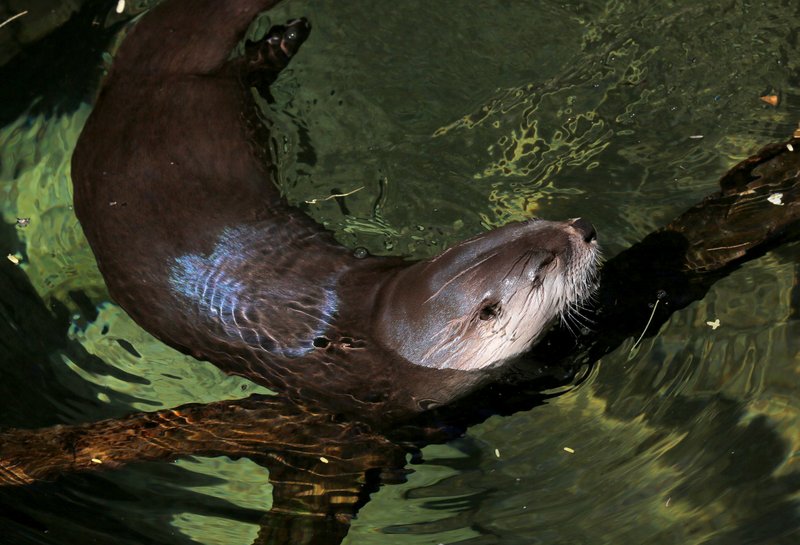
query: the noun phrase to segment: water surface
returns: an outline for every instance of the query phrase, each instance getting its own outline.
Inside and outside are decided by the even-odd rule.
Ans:
[[[280,162],[281,185],[293,203],[319,199],[306,209],[348,245],[383,254],[425,257],[484,229],[532,215],[553,219],[584,216],[596,224],[606,255],[614,255],[713,191],[718,177],[764,144],[788,138],[800,119],[800,3],[776,2],[505,2],[497,1],[315,2],[292,0],[270,14],[261,25],[305,14],[315,26],[310,39],[278,83],[269,113],[284,144]],[[455,443],[427,447],[405,484],[382,487],[355,519],[346,544],[797,543],[800,538],[800,433],[800,331],[797,285],[800,245],[792,243],[751,262],[716,284],[704,299],[679,312],[636,351],[632,339],[598,363],[585,383],[533,410],[487,420]],[[6,311],[28,325],[1,338],[0,426],[32,427],[89,421],[182,404],[246,396],[260,388],[172,351],[141,330],[110,300],[71,208],[69,158],[98,84],[92,74],[107,61],[105,17],[113,2],[93,6],[49,38],[51,50],[34,45],[3,69],[0,85],[10,97],[20,85],[37,96],[0,103],[0,189],[3,218],[2,252],[22,259],[18,267],[55,314],[54,325],[24,321],[30,300],[5,295]],[[267,471],[246,459],[194,458],[172,463],[140,463],[119,471],[69,477],[19,490],[0,489],[0,543],[250,544],[271,501]],[[777,108],[758,100],[768,93],[781,97]],[[12,227],[18,217],[32,218],[27,228]],[[355,191],[342,202],[322,197]]]

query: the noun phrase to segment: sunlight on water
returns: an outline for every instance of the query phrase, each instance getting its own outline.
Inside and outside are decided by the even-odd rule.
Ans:
[[[189,488],[196,492],[225,501],[246,509],[267,510],[271,504],[271,486],[268,479],[268,472],[263,468],[247,460],[233,461],[227,458],[192,458],[185,460],[179,460],[176,464],[193,472],[214,478],[214,483]],[[221,517],[189,513],[183,513],[173,516],[172,525],[182,533],[201,543],[208,545],[227,545],[237,543],[252,543],[257,536],[259,527],[255,524],[249,524]]]
[[[102,304],[99,310],[98,318],[83,329],[73,326],[69,335],[80,342],[90,353],[100,357],[103,361],[112,362],[116,368],[143,380],[130,382],[82,370],[74,364],[70,367],[86,380],[138,400],[130,404],[132,408],[138,410],[154,410],[194,402],[201,403],[224,399],[238,399],[256,393],[270,393],[266,389],[239,377],[225,375],[214,366],[194,359],[160,343],[140,328],[117,306],[110,304]]]
[[[453,524],[453,517],[458,515],[460,502],[471,495],[469,491],[461,495],[449,491],[441,505],[436,505],[436,497],[424,492],[440,483],[459,479],[463,473],[454,467],[448,467],[446,461],[466,461],[467,455],[448,445],[433,445],[425,449],[426,461],[424,468],[411,474],[406,484],[383,488],[361,512],[364,523],[354,526],[343,543],[350,545],[365,543],[379,543],[390,539],[394,543],[420,544],[436,542],[455,543],[460,540],[479,537],[479,533],[464,528],[462,523]],[[446,462],[439,464],[440,459]]]
[[[72,209],[72,199],[69,160],[76,140],[91,108],[84,106],[72,115],[55,118],[21,116],[15,123],[0,129],[0,145],[4,151],[0,182],[5,204],[2,211],[5,221],[14,224],[17,218],[30,218],[30,225],[17,231],[25,250],[25,258],[21,264],[39,293],[46,297],[54,296],[66,302],[69,290],[84,290],[96,296],[105,291],[102,279]]]

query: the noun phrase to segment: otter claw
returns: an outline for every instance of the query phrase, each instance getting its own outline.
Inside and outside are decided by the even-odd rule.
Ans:
[[[245,47],[245,65],[253,84],[258,86],[272,83],[280,71],[288,65],[289,61],[297,52],[310,33],[311,26],[305,18],[292,19],[284,25],[277,25],[272,27],[264,38],[257,42],[248,42]]]

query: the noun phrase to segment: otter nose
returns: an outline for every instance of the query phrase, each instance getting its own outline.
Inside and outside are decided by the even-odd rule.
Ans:
[[[582,218],[578,218],[573,221],[571,225],[577,232],[581,234],[585,242],[590,243],[597,240],[597,234],[595,229],[591,222]]]

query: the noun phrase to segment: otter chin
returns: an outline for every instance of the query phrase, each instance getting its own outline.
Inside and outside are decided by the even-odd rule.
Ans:
[[[289,206],[275,186],[269,133],[253,95],[269,96],[269,86],[296,55],[312,28],[303,18],[273,27],[263,39],[245,43],[242,57],[231,56],[253,20],[276,2],[272,0],[239,0],[235,2],[165,0],[140,19],[122,42],[71,158],[75,210],[112,298],[144,329],[176,349],[212,363],[227,373],[244,376],[302,404],[381,423],[396,421],[468,394],[493,374],[483,371],[495,368],[529,348],[559,316],[565,317],[591,292],[598,254],[595,229],[583,219],[560,222],[538,220],[509,224],[456,245],[435,258],[415,263],[388,257],[357,257],[296,207]]]
[[[417,263],[401,271],[384,287],[379,303],[377,332],[380,340],[410,362],[427,367],[466,370],[475,370],[496,367],[528,350],[558,318],[565,320],[593,291],[599,253],[596,232],[592,224],[582,218],[562,223],[533,219],[525,222],[510,224],[460,243],[432,259]]]

